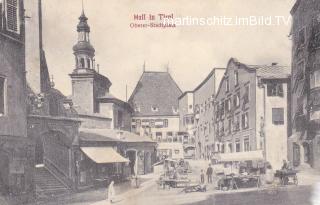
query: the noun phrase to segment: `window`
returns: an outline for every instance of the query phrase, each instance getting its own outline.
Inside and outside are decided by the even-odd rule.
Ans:
[[[229,79],[230,78],[226,77],[226,82],[225,86],[227,86],[225,88],[226,92],[229,92],[230,87],[229,83]]]
[[[235,86],[237,86],[239,84],[238,79],[239,81],[238,76],[238,71],[234,71],[234,78]]]
[[[6,101],[5,103],[6,97],[6,87],[5,82],[6,82],[5,78],[1,77],[0,78],[0,116],[4,116],[5,115]]]
[[[189,109],[193,109],[193,106],[191,105],[189,105]]]
[[[225,101],[225,111],[227,112],[231,111],[231,101],[232,100],[228,99],[226,100]]]
[[[155,121],[156,120],[152,119],[150,121],[150,127],[153,128],[155,127]]]
[[[176,133],[173,137],[173,142],[178,142],[178,139]]]
[[[87,66],[90,70],[91,65],[90,67],[91,62],[90,64],[90,59],[87,59]]]
[[[194,123],[194,117],[192,115],[190,121],[191,119],[191,125],[195,124]]]
[[[84,58],[80,58],[80,68],[85,68],[85,62]]]
[[[245,87],[245,91],[243,99],[244,97],[244,103],[248,103],[249,101],[249,85],[248,85],[246,86]]]
[[[244,149],[245,153],[246,151],[250,151],[250,149],[249,138],[245,138],[244,141]]]
[[[158,142],[159,140],[159,143],[162,139],[162,133],[160,132],[156,132],[156,138]]]
[[[164,122],[164,127],[168,127],[168,119],[165,119]]]
[[[284,108],[272,108],[272,120],[273,124],[278,125],[283,125],[284,123]]]
[[[6,24],[7,30],[12,32],[19,33],[19,0],[6,0],[6,6],[5,10],[6,16]]]
[[[240,117],[241,116],[237,115],[236,114],[235,121],[234,131],[239,131],[240,129]]]
[[[280,83],[268,83],[267,86],[267,96],[276,96],[283,97],[284,93],[283,92],[283,85]]]
[[[224,153],[225,151],[225,144],[222,144],[221,147],[221,153]]]
[[[232,133],[231,132],[232,126],[231,128],[232,124],[232,120],[230,119],[228,119],[228,134]]]
[[[224,115],[224,102],[222,102],[220,107],[220,111],[221,119]]]
[[[131,124],[132,129],[135,129],[136,127],[136,120],[134,119],[132,119]]]
[[[234,96],[234,107],[239,107],[240,105],[240,92],[239,92],[235,95]]]
[[[320,70],[316,70],[313,74],[313,79],[312,77],[313,81],[313,88],[316,87],[320,87]]]
[[[118,127],[121,128],[122,128],[124,124],[123,119],[123,113],[120,111],[118,111]]]
[[[233,151],[232,147],[232,143],[230,141],[228,144],[229,153],[232,153]]]
[[[241,148],[240,150],[241,147],[240,144],[240,140],[236,140],[235,145],[235,150],[236,152],[240,152]]]
[[[244,113],[243,115],[242,113],[242,129],[246,129],[250,126],[249,125],[248,113]]]
[[[306,28],[305,27],[301,29],[298,34],[298,46],[304,45],[305,43],[305,38]]]

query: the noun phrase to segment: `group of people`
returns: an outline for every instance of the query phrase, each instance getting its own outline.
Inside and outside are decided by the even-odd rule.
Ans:
[[[213,168],[212,167],[210,163],[206,171],[207,179],[207,183],[212,183]],[[203,169],[202,168],[200,175],[200,181],[203,185],[205,182],[205,174]]]

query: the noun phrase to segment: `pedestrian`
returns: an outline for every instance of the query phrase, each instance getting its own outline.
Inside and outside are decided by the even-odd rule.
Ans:
[[[204,171],[205,170],[201,169],[200,178],[201,184],[204,184],[205,180],[205,176]]]
[[[107,203],[110,204],[113,202],[114,202],[115,197],[114,182],[115,181],[111,181],[111,182],[108,187],[107,194],[108,192],[107,199]]]
[[[212,179],[213,169],[211,166],[211,165],[210,163],[208,168],[207,169],[207,173],[206,171],[208,183],[212,183]]]

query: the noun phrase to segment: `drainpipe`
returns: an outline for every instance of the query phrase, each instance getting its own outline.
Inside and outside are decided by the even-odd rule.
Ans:
[[[262,115],[263,119],[263,127],[261,127],[261,122],[260,123],[260,132],[263,132],[263,154],[265,161],[266,159],[267,154],[266,147],[266,135],[265,131],[266,119],[266,86],[263,84],[262,84],[261,79],[258,80],[261,82],[257,82],[261,84],[261,85],[260,85],[263,90],[263,117]],[[261,119],[259,120],[261,121]]]

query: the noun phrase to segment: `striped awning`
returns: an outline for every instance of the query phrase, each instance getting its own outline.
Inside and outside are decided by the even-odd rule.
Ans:
[[[96,163],[100,164],[109,163],[120,163],[129,162],[129,160],[123,157],[118,153],[111,147],[81,147],[81,150],[92,160]]]

